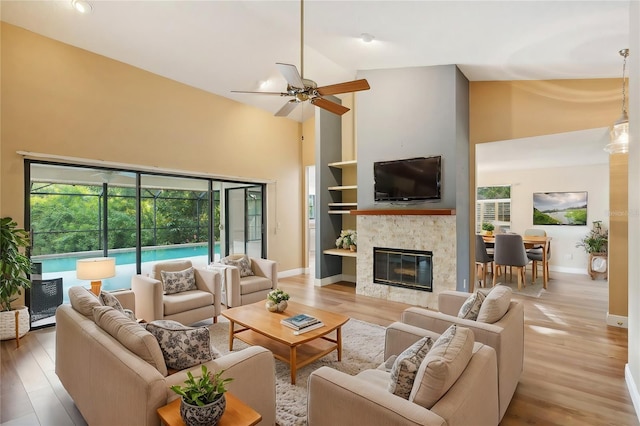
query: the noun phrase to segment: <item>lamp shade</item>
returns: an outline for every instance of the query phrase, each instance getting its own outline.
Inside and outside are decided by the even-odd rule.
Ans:
[[[76,265],[76,270],[77,278],[83,280],[90,280],[94,281],[116,276],[115,262],[115,258],[101,257],[99,258],[90,258],[77,260]]]

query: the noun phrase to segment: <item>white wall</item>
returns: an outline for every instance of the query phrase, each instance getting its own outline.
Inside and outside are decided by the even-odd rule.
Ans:
[[[574,246],[590,229],[592,221],[601,220],[607,229],[609,220],[608,208],[609,190],[609,180],[608,163],[598,165],[578,166],[558,168],[517,170],[488,172],[478,172],[476,186],[511,185],[511,228],[513,232],[523,233],[525,229],[533,227],[533,192],[544,192],[588,191],[588,199],[587,226],[534,226],[545,230],[548,236],[552,237],[550,269],[556,271],[587,274],[588,256],[581,247]]]

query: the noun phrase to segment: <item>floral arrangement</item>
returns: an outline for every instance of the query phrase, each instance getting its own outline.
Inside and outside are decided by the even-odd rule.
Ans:
[[[277,304],[283,301],[289,300],[290,297],[289,294],[280,289],[275,289],[268,293],[267,298],[269,300]]]
[[[348,229],[346,230],[342,230],[340,234],[335,243],[337,248],[349,249],[352,245],[357,247],[357,231]]]
[[[589,233],[580,240],[576,245],[576,247],[583,247],[587,253],[607,253],[608,245],[608,231],[602,227],[602,221],[594,221],[593,226]]]

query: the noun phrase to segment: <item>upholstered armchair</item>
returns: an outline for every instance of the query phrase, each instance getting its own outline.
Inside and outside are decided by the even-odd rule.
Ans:
[[[478,320],[458,318],[458,313],[471,294],[466,292],[450,291],[443,291],[438,296],[438,312],[416,307],[408,308],[402,313],[401,322],[435,332],[441,333],[453,324],[472,329],[475,336],[475,341],[483,343],[494,348],[497,354],[500,419],[504,416],[519,381],[523,369],[524,353],[524,308],[521,302],[513,300],[507,301],[506,308],[506,313],[496,320],[490,319],[487,323],[479,315]]]
[[[464,343],[458,344],[451,340],[449,348],[464,347],[455,355],[450,355],[455,349],[444,349],[441,356],[434,355],[430,359],[430,353],[438,351],[432,347],[420,364],[413,382],[403,382],[412,388],[408,398],[389,391],[389,382],[393,380],[389,365],[394,358],[426,336],[436,341],[440,335],[427,330],[401,323],[395,323],[387,328],[385,343],[385,362],[376,369],[365,370],[353,376],[325,366],[311,372],[308,383],[307,416],[309,426],[326,426],[359,424],[371,426],[404,425],[419,426],[452,425],[496,426],[499,421],[497,386],[497,366],[495,350],[487,345],[474,342],[473,332],[467,332]],[[433,375],[427,371],[432,368],[440,370]],[[449,346],[446,342],[440,348]]]
[[[272,290],[277,288],[277,263],[272,260],[250,257],[244,254],[236,254],[228,256],[221,261],[225,266],[219,270],[224,274],[224,284],[226,291],[226,307],[235,307],[254,303],[262,300],[266,300],[268,293]]]
[[[155,263],[149,276],[139,275],[132,276],[132,289],[135,294],[135,313],[137,318],[142,319],[148,322],[156,320],[173,320],[186,325],[211,318],[217,323],[217,317],[221,312],[221,275],[216,271],[203,268],[193,268],[191,261],[187,260],[176,260]],[[189,283],[186,288],[181,288],[178,278],[185,277]],[[184,272],[192,269],[192,277],[190,272]]]

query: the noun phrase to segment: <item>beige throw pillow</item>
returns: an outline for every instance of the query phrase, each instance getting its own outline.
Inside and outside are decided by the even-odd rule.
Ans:
[[[170,320],[157,320],[146,324],[146,330],[152,334],[157,340],[163,355],[164,360],[167,367],[176,370],[181,370],[207,362],[218,357],[220,353],[211,346],[209,329],[205,326],[201,327],[191,327],[185,326],[178,322]]]
[[[474,335],[471,329],[452,325],[438,338],[420,366],[416,376],[414,385],[410,395],[409,400],[430,410],[436,402],[445,394],[456,381],[465,369],[471,357],[474,343]]]
[[[74,310],[87,317],[93,318],[93,308],[96,307],[103,306],[96,295],[82,286],[73,286],[68,291],[70,303]]]
[[[503,285],[498,285],[492,289],[483,302],[477,317],[477,322],[494,323],[501,319],[505,315],[509,308],[511,300],[512,292],[510,287]]]
[[[399,355],[395,359],[390,371],[390,382],[388,388],[389,392],[408,400],[416,375],[421,363],[433,345],[433,340],[429,337],[424,337],[405,350]]]
[[[237,267],[239,270],[240,277],[253,276],[254,274],[251,268],[251,260],[246,255],[239,258],[235,258],[227,257],[221,259],[222,263],[228,265]]]
[[[93,309],[93,314],[96,324],[119,342],[126,348],[157,369],[162,375],[166,377],[168,373],[160,347],[155,337],[136,322],[128,318],[125,314],[107,306],[98,306]]]

